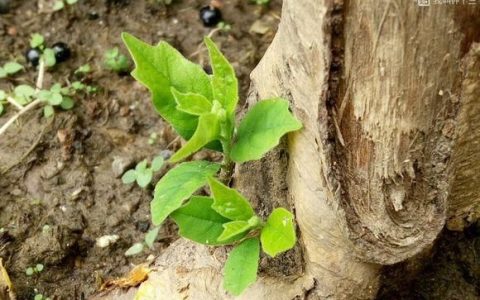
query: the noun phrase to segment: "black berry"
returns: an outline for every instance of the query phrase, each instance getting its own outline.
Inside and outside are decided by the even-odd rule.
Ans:
[[[29,48],[25,54],[26,60],[33,66],[37,66],[39,63],[40,58],[42,54],[42,52],[37,48]]]
[[[200,18],[202,21],[204,26],[209,27],[213,27],[217,25],[222,19],[222,15],[220,10],[218,8],[207,6],[204,7],[200,9]]]
[[[56,42],[52,47],[53,50],[55,55],[56,62],[59,63],[66,61],[71,56],[71,52],[67,44],[66,44],[62,42]]]

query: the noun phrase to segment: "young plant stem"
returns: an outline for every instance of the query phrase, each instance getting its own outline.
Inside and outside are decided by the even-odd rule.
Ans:
[[[25,107],[21,105],[15,101],[16,100],[11,97],[7,97],[6,100],[11,104],[20,110],[24,108]]]
[[[220,140],[222,145],[223,151],[223,158],[221,170],[219,178],[221,182],[228,186],[230,184],[234,171],[235,164],[232,160],[230,156],[231,151],[232,147],[233,133],[233,127],[228,122],[226,123],[230,125],[223,126],[222,130],[225,134],[224,138]],[[234,123],[234,121],[231,122]]]
[[[38,99],[37,99],[30,103],[26,106],[22,107],[20,111],[9,119],[0,129],[0,135],[2,135],[18,118],[30,110],[34,108],[38,105],[43,102],[42,100]],[[39,67],[39,72],[36,83],[36,90],[38,91],[42,88],[45,69],[45,66],[43,60],[40,60]]]

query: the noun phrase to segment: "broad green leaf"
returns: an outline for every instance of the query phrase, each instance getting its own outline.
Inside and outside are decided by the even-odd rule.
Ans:
[[[207,178],[217,173],[220,168],[219,164],[203,161],[196,161],[192,162],[186,162],[178,165],[162,177],[156,185],[154,193],[154,198],[151,204],[151,211],[153,224],[157,226],[161,224],[166,218],[170,214],[181,206],[183,202],[191,196],[197,190],[207,183]]]
[[[218,241],[222,241],[233,237],[237,235],[245,232],[251,228],[250,224],[246,221],[232,221],[227,223],[223,224],[224,229],[222,233],[218,238]]]
[[[15,62],[7,62],[3,67],[6,73],[9,74],[14,74],[23,69],[23,66]]]
[[[234,112],[238,101],[238,82],[233,68],[211,39],[207,37],[203,40],[208,48],[213,74],[212,81],[211,81],[214,99],[220,102],[227,112],[230,114]]]
[[[253,209],[247,199],[246,199],[236,190],[228,187],[212,177],[207,179],[214,200],[214,204],[212,206],[213,209],[223,216],[231,220],[242,220],[246,221],[250,219],[254,214]]]
[[[186,144],[180,149],[170,158],[170,162],[174,163],[186,158],[211,142],[215,140],[219,137],[220,131],[220,123],[217,115],[213,113],[208,113],[200,116],[199,119],[198,126],[194,134]]]
[[[179,227],[179,234],[183,237],[202,244],[211,245],[219,245],[228,244],[243,237],[243,236],[232,239],[222,241],[218,241],[218,238],[221,234],[223,230],[223,224],[229,221],[211,208],[213,201],[210,197],[193,196],[189,202],[184,206],[178,209],[171,214],[172,219],[176,222]]]
[[[143,188],[145,188],[151,181],[153,177],[153,170],[149,168],[140,171],[136,171],[136,181],[139,186]]]
[[[272,257],[277,255],[294,247],[296,240],[296,236],[293,222],[294,214],[283,208],[276,208],[269,216],[266,223],[261,232],[261,239],[263,251]]]
[[[279,98],[264,100],[259,102],[249,110],[241,122],[238,129],[237,140],[233,146],[231,153],[232,159],[236,162],[242,162],[260,159],[263,155],[274,147],[279,143],[281,137],[286,133],[300,129],[302,125],[290,112],[288,108],[290,104],[286,100]]]
[[[171,91],[177,104],[177,109],[192,115],[200,116],[200,115],[211,112],[212,107],[212,103],[207,99],[203,96],[199,94],[189,93],[181,93],[172,86]]]
[[[148,247],[152,249],[153,247],[153,245],[158,235],[158,234],[160,227],[156,227],[150,230],[149,230],[145,236],[145,243]]]
[[[46,118],[48,118],[54,115],[54,110],[53,106],[49,105],[45,105],[43,111],[45,119]]]
[[[164,163],[164,160],[162,156],[158,156],[154,158],[151,165],[152,170],[155,172],[159,171],[162,167]]]
[[[130,247],[125,253],[125,256],[133,256],[138,254],[142,252],[144,247],[145,246],[141,243],[136,243]]]
[[[234,248],[230,253],[224,267],[224,288],[230,293],[235,296],[239,295],[249,286],[256,281],[258,268],[260,249],[258,238],[252,238],[244,241]]]
[[[62,102],[60,104],[61,108],[65,110],[69,110],[73,108],[74,104],[74,102],[72,98],[67,96],[63,96],[62,98]]]
[[[122,181],[124,184],[128,184],[132,183],[136,181],[137,175],[135,170],[131,169],[124,173],[122,177]]]
[[[171,92],[171,86],[183,93],[192,93],[199,94],[210,100],[213,99],[209,76],[204,72],[201,66],[190,61],[185,58],[175,49],[165,42],[161,42],[154,46],[149,45],[129,34],[123,33],[122,38],[133,58],[136,65],[136,69],[132,72],[132,76],[147,87],[151,91],[153,98],[153,102],[159,114],[171,124],[183,138],[188,139],[193,135],[197,126],[198,118],[181,111],[176,108],[177,104]]]
[[[46,48],[43,53],[42,57],[45,63],[46,68],[47,67],[51,67],[55,65],[56,63],[55,53],[54,53],[53,49],[49,48]]]

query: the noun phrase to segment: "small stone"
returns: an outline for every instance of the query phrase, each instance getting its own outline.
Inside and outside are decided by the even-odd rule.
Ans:
[[[102,248],[108,247],[109,246],[115,243],[119,238],[119,236],[117,235],[106,235],[96,239],[96,246]]]
[[[173,151],[166,149],[168,150],[164,150],[160,151],[159,156],[161,156],[164,160],[168,160],[173,154]]]
[[[115,177],[116,178],[120,178],[123,174],[128,169],[133,166],[135,162],[133,158],[131,157],[127,157],[115,156],[112,163],[112,171]]]

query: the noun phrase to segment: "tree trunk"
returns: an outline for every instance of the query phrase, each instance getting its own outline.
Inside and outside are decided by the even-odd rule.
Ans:
[[[261,62],[252,74],[252,86],[247,105],[271,96],[282,96],[290,100],[293,112],[302,122],[305,128],[289,136],[284,143],[263,160],[247,164],[236,170],[235,185],[255,202],[259,212],[265,214],[280,205],[295,209],[301,245],[277,260],[262,259],[260,279],[242,295],[241,299],[373,299],[378,289],[381,267],[409,259],[431,246],[447,220],[450,228],[461,230],[480,215],[480,176],[477,171],[480,165],[480,103],[480,46],[471,42],[479,40],[480,7],[441,5],[420,8],[415,1],[395,1],[353,0],[349,1],[307,0],[285,0],[279,29],[273,42]],[[221,286],[221,269],[226,258],[226,249],[211,249],[179,239],[157,259],[157,269],[139,289],[145,291],[154,286],[159,299],[230,299]],[[130,290],[124,297],[130,300],[137,290]]]

